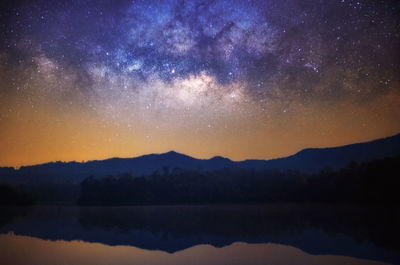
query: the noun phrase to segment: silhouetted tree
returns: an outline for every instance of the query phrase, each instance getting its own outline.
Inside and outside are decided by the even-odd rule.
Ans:
[[[360,164],[351,163],[344,169],[337,171],[326,169],[317,174],[311,176],[295,171],[261,171],[238,169],[226,169],[208,172],[174,169],[171,173],[168,168],[164,167],[162,176],[158,172],[146,177],[134,177],[127,175],[117,177],[109,176],[98,179],[91,177],[84,180],[81,184],[80,204],[103,204],[108,205],[131,204],[178,204],[185,203],[189,204],[206,203],[252,203],[275,202],[356,202],[399,202],[396,192],[398,183],[397,179],[399,156]]]
[[[15,187],[11,186],[7,184],[0,184],[0,205],[29,205],[34,203],[33,199],[19,189]]]

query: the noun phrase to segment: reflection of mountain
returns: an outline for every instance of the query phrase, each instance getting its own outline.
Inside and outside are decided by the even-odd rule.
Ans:
[[[400,133],[399,135],[364,143],[332,148],[312,149],[306,149],[294,155],[284,158],[269,160],[247,160],[239,162],[235,162],[226,158],[216,157],[209,159],[197,159],[181,154],[172,151],[167,153],[146,155],[134,158],[115,158],[99,161],[92,161],[84,163],[72,162],[65,163],[61,162],[54,162],[40,165],[21,167],[18,171],[11,168],[0,168],[0,180],[12,183],[41,182],[79,182],[84,178],[90,175],[101,177],[107,175],[116,175],[124,173],[129,173],[134,176],[152,174],[155,170],[161,171],[165,165],[170,169],[176,168],[209,171],[226,168],[240,168],[261,170],[266,169],[278,169],[282,170],[295,169],[306,172],[316,172],[326,167],[330,167],[333,169],[338,169],[343,167],[351,161],[358,161],[358,162],[382,158],[386,156],[394,156],[400,154]]]
[[[395,263],[400,259],[398,252],[400,246],[397,240],[400,235],[398,225],[400,217],[396,209],[369,209],[357,207],[345,206],[272,204],[263,206],[188,206],[98,207],[43,207],[33,208],[29,215],[23,218],[17,219],[13,223],[0,228],[1,233],[13,232],[19,234],[54,240],[81,240],[89,242],[98,242],[110,245],[128,245],[151,250],[163,250],[171,253],[201,244],[210,244],[219,248],[238,241],[250,243],[276,243],[293,246],[313,254],[324,254],[343,255]]]

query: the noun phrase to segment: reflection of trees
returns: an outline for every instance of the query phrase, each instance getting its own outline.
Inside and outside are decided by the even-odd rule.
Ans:
[[[116,229],[121,232],[134,231],[146,231],[159,235],[167,235],[175,238],[196,237],[200,238],[205,235],[225,239],[255,242],[261,242],[266,238],[270,238],[276,236],[300,233],[306,230],[315,229],[320,229],[328,233],[336,234],[341,233],[358,240],[372,241],[376,245],[400,250],[400,245],[397,240],[400,235],[398,225],[400,218],[396,210],[391,211],[377,207],[356,207],[339,205],[277,204],[261,206],[192,206],[134,207],[81,208],[79,220],[81,225],[88,229],[97,227],[107,230]]]
[[[5,207],[0,207],[0,227],[3,227],[11,223],[16,219],[21,218],[25,216],[29,213],[30,207],[11,207],[7,206]]]

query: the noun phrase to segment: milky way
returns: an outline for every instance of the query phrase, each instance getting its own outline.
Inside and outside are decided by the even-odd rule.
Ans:
[[[290,154],[305,147],[338,145],[386,136],[400,131],[400,90],[399,81],[400,59],[400,5],[394,1],[271,0],[267,1],[16,1],[1,4],[0,77],[0,134],[1,138],[0,165],[17,165],[56,160],[96,159],[114,156],[130,156],[173,149],[200,157],[223,155],[236,159],[250,158],[268,158]]]

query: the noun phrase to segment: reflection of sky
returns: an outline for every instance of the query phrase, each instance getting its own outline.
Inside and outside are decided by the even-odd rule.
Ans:
[[[34,265],[58,264],[61,261],[67,264],[132,264],[252,264],[294,264],[327,264],[378,265],[383,263],[341,256],[321,255],[311,255],[293,247],[274,244],[257,244],[237,243],[221,248],[216,248],[209,245],[200,245],[171,254],[161,251],[155,251],[145,250],[133,247],[123,246],[119,246],[113,247],[97,243],[88,243],[80,241],[51,241],[39,239],[31,237],[8,234],[9,235],[0,235],[0,256],[3,262],[16,265],[28,263]]]
[[[345,256],[397,264],[400,257],[395,248],[388,247],[396,236],[396,213],[395,206],[375,209],[351,206],[272,204],[269,205],[227,206],[159,206],[137,207],[36,207],[32,209],[12,209],[4,214],[3,223],[0,228],[0,234],[12,233],[52,241],[74,241],[95,242],[111,246],[125,245],[148,250],[155,250],[171,253],[178,253],[195,246],[207,244],[217,248],[228,246],[235,242],[245,242],[249,244],[272,243],[290,246],[313,255],[326,255]]]

